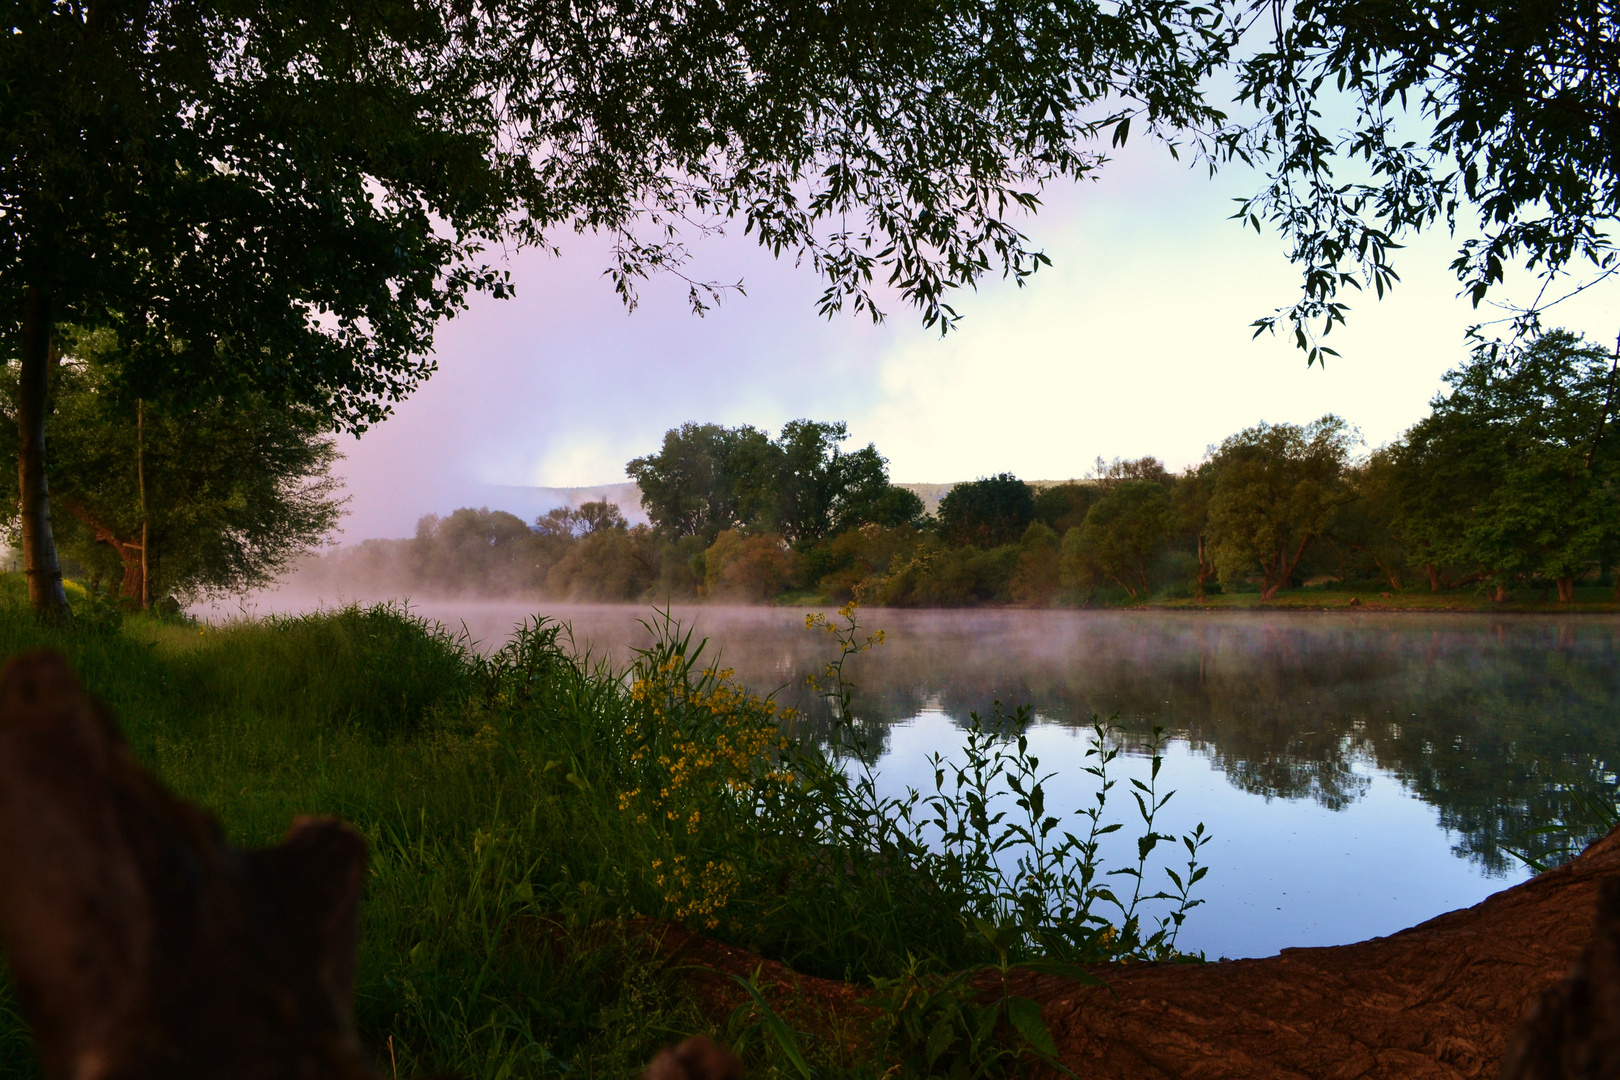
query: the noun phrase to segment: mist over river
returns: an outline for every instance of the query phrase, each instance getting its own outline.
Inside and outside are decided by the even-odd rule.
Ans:
[[[1158,826],[1178,835],[1201,821],[1214,836],[1202,858],[1212,868],[1196,893],[1206,901],[1189,915],[1180,945],[1213,957],[1267,955],[1285,947],[1339,944],[1395,931],[1482,898],[1530,875],[1509,852],[1529,830],[1562,818],[1575,791],[1612,792],[1620,753],[1620,618],[1609,616],[1483,616],[1452,614],[865,610],[862,622],[887,632],[887,643],[849,661],[855,712],[876,734],[880,788],[889,794],[933,784],[928,754],[956,752],[968,714],[1028,703],[1037,718],[1030,744],[1057,777],[1047,785],[1054,812],[1090,803],[1093,783],[1082,771],[1093,714],[1117,725],[1125,774],[1147,777],[1141,744],[1157,725],[1171,738],[1159,784],[1176,790]],[[673,610],[750,688],[802,709],[809,734],[826,724],[826,708],[804,685],[836,652],[826,635],[805,629],[805,609],[694,607]],[[540,613],[570,625],[577,650],[622,667],[646,640],[650,608],[443,599],[411,603],[412,610],[494,649],[523,617]],[[319,598],[268,592],[245,604],[199,610],[206,619],[313,608]],[[1137,812],[1120,784],[1108,807],[1125,824],[1107,857],[1123,861]]]

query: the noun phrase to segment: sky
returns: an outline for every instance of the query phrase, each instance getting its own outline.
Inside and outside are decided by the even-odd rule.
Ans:
[[[638,308],[628,312],[605,276],[606,245],[594,237],[561,237],[561,256],[526,250],[508,258],[517,296],[505,301],[482,299],[438,331],[435,375],[385,421],[357,440],[342,436],[340,472],[349,498],[340,543],[411,534],[419,516],[471,505],[500,506],[503,485],[577,486],[623,482],[626,461],[656,449],[665,431],[686,421],[751,424],[774,432],[794,418],[847,421],[853,447],[875,442],[896,481],[944,483],[1008,471],[1026,479],[1081,478],[1099,458],[1156,456],[1175,469],[1195,463],[1226,436],[1261,421],[1305,423],[1333,411],[1360,429],[1368,449],[1390,441],[1425,414],[1446,373],[1466,356],[1465,329],[1485,317],[1460,298],[1448,264],[1456,244],[1442,233],[1418,238],[1396,257],[1402,283],[1385,299],[1354,295],[1349,324],[1326,339],[1342,356],[1314,369],[1284,336],[1252,338],[1251,322],[1294,299],[1298,280],[1280,240],[1229,221],[1236,199],[1259,185],[1254,174],[1236,170],[1212,179],[1151,143],[1130,147],[1091,179],[1052,190],[1024,230],[1053,260],[1021,289],[997,278],[953,301],[964,318],[948,336],[923,327],[916,311],[894,306],[882,325],[846,313],[824,319],[814,309],[822,286],[811,269],[772,259],[738,231],[695,244],[691,275],[745,286],[702,318],[690,313],[684,283],[667,276],[643,284]],[[1593,290],[1555,310],[1551,320],[1610,343],[1620,321],[1620,295]],[[1530,296],[1528,283],[1511,283],[1504,297]]]

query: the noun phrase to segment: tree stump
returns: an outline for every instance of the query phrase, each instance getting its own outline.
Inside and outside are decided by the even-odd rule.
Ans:
[[[249,853],[228,846],[212,817],[167,793],[135,762],[106,708],[81,690],[64,657],[37,651],[13,659],[0,674],[0,935],[49,1080],[222,1077],[330,1080],[372,1077],[352,1022],[352,996],[365,849],[361,836],[335,819],[298,819],[280,847]]]
[[[106,707],[81,690],[66,659],[52,652],[19,655],[0,672],[0,937],[49,1080],[372,1080],[376,1078],[353,1026],[352,1004],[365,850],[361,835],[333,818],[299,818],[280,847],[248,853],[228,845],[212,816],[168,793],[135,761]],[[736,1080],[741,1068],[728,1050],[696,1037],[657,1057],[647,1074],[655,1080]]]

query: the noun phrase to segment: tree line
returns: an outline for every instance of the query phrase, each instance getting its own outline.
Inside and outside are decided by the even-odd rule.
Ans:
[[[1448,389],[1400,440],[1361,455],[1359,433],[1333,414],[1306,425],[1260,423],[1226,438],[1199,463],[1175,474],[1154,457],[1101,463],[1083,480],[1036,486],[1006,473],[955,485],[930,515],[917,495],[890,482],[886,460],[873,445],[845,452],[846,425],[798,420],[773,437],[755,427],[688,424],[668,432],[658,450],[628,463],[651,524],[631,527],[616,507],[602,502],[555,510],[530,524],[504,512],[469,509],[423,520],[410,541],[373,541],[326,561],[322,573],[409,589],[496,594],[527,591],[580,600],[709,598],[760,601],[798,594],[892,605],[1076,604],[1255,590],[1264,601],[1308,581],[1373,582],[1379,590],[1481,590],[1503,600],[1515,589],[1538,588],[1571,602],[1578,583],[1604,580],[1620,561],[1620,434],[1612,430],[1620,397],[1614,353],[1558,330],[1521,352],[1474,356],[1447,376]]]

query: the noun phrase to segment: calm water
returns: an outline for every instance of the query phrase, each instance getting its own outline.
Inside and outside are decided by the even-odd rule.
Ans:
[[[1039,722],[1031,743],[1060,777],[1049,785],[1049,800],[1075,808],[1091,800],[1090,780],[1079,772],[1092,715],[1115,719],[1134,775],[1146,775],[1139,744],[1156,725],[1172,737],[1160,783],[1176,789],[1160,828],[1180,832],[1202,821],[1216,838],[1204,851],[1211,870],[1199,893],[1207,902],[1191,914],[1181,944],[1217,956],[1265,955],[1290,946],[1337,944],[1392,932],[1482,898],[1529,875],[1505,849],[1527,830],[1561,816],[1560,785],[1612,786],[1620,749],[1620,618],[1438,615],[870,611],[862,617],[888,633],[888,643],[850,662],[856,711],[880,733],[879,777],[888,792],[932,783],[927,755],[957,750],[963,720],[997,702],[1032,705]],[[804,628],[803,612],[777,609],[677,608],[748,685],[806,709],[810,726],[825,718],[802,684],[830,657],[827,638]],[[578,649],[621,663],[645,638],[645,609],[538,604],[536,609],[571,624]],[[412,606],[489,646],[497,645],[530,605],[440,602]],[[257,609],[308,606],[272,594]]]

